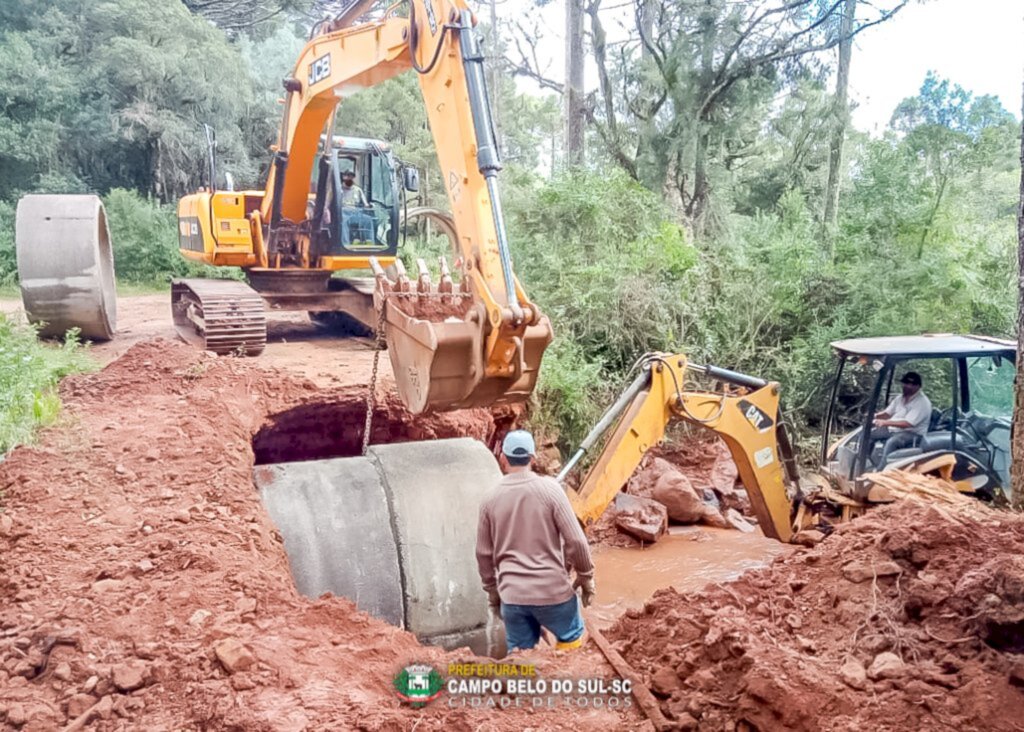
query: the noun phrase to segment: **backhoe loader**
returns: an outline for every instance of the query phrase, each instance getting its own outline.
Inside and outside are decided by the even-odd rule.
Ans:
[[[1013,400],[1015,343],[981,336],[925,335],[845,340],[831,344],[839,359],[823,428],[821,466],[815,474],[801,476],[780,405],[780,384],[717,367],[692,364],[683,354],[647,354],[638,361],[639,373],[584,440],[557,477],[563,482],[589,451],[601,444],[600,451],[577,489],[565,488],[577,517],[585,527],[597,520],[610,505],[647,452],[661,442],[670,423],[679,421],[717,433],[730,451],[763,534],[787,543],[800,529],[817,528],[825,530],[893,498],[864,476],[874,471],[898,470],[940,476],[965,494],[998,504],[1007,502],[1009,478],[1009,434]],[[888,403],[896,369],[919,369],[930,376],[933,402],[946,408],[935,412],[927,431],[909,447],[888,453],[879,442],[865,438],[880,407]],[[839,416],[851,391],[866,392],[866,398],[852,400],[859,406],[842,421]],[[717,383],[715,388],[700,391],[689,382],[695,374]],[[831,441],[837,431],[848,430]]]

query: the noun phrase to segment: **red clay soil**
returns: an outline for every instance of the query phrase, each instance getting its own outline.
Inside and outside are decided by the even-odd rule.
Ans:
[[[282,542],[252,487],[253,439],[263,427],[268,460],[287,454],[300,429],[327,418],[321,403],[332,403],[352,421],[354,392],[322,390],[311,382],[235,359],[210,357],[172,341],[140,342],[99,373],[68,378],[62,385],[67,424],[44,432],[38,445],[14,449],[0,468],[0,727],[31,731],[61,729],[95,703],[85,728],[99,730],[407,730],[632,729],[643,725],[636,712],[450,709],[438,701],[419,711],[399,705],[390,683],[401,667],[413,661],[437,664],[474,659],[470,653],[422,647],[412,635],[359,612],[349,600],[326,596],[313,602],[294,591]],[[418,420],[399,439],[463,434],[491,440],[499,427],[488,412],[478,411]],[[531,655],[541,676],[615,676],[592,645],[564,658],[542,650]],[[377,428],[392,431],[399,407],[386,399]],[[239,670],[229,675],[213,646],[226,639],[229,662]]]
[[[907,502],[875,511],[843,527],[816,548],[800,551],[726,585],[683,596],[672,590],[658,591],[642,610],[627,612],[607,635],[661,697],[661,707],[681,729],[720,730],[954,730],[1021,731],[1024,725],[1024,517],[971,506],[952,508]]]

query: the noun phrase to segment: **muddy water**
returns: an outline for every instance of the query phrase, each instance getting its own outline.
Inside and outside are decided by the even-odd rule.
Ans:
[[[657,589],[672,587],[681,592],[699,589],[709,583],[725,582],[735,578],[747,570],[764,566],[776,556],[789,550],[785,545],[763,536],[760,532],[748,533],[733,530],[689,527],[673,527],[670,533],[655,544],[642,549],[598,546],[593,549],[598,594],[589,612],[598,627],[607,627],[627,609],[641,607]]]

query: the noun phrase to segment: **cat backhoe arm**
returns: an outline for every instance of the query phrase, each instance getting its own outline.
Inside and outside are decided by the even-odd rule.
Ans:
[[[558,476],[562,481],[580,459],[614,426],[603,447],[577,491],[567,487],[569,499],[579,520],[585,527],[600,517],[638,466],[643,456],[663,439],[667,426],[676,419],[713,431],[721,437],[729,449],[748,494],[754,513],[765,535],[786,542],[792,537],[793,502],[787,494],[787,481],[795,488],[799,478],[792,449],[779,410],[779,385],[712,366],[690,365],[683,355],[652,354],[644,358],[639,375],[604,416]],[[721,392],[685,391],[686,371],[698,372],[727,385]]]
[[[412,283],[400,265],[390,278],[373,258],[368,262],[377,275],[376,306],[384,309],[389,353],[400,396],[414,414],[429,408],[448,409],[524,401],[534,388],[543,352],[552,337],[549,321],[528,297],[514,274],[498,188],[500,158],[493,130],[475,18],[463,0],[411,0],[409,18],[399,15],[400,3],[389,7],[378,19],[352,24],[375,4],[360,1],[332,21],[322,23],[302,51],[292,76],[285,80],[285,111],[274,161],[259,212],[253,212],[258,224],[266,222],[266,248],[302,251],[312,171],[322,136],[331,139],[334,112],[341,99],[414,68],[418,75],[456,230],[455,252],[462,267],[462,283],[454,285],[444,262],[435,286],[423,266]]]

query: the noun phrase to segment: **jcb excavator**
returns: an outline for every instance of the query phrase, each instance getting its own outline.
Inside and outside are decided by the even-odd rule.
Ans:
[[[500,160],[491,123],[476,20],[463,0],[411,0],[406,18],[397,3],[367,21],[374,0],[357,0],[339,15],[317,25],[285,84],[284,114],[268,180],[263,191],[201,190],[179,204],[179,242],[184,256],[214,266],[242,266],[249,283],[220,280],[181,280],[173,283],[173,316],[186,336],[208,350],[256,354],[265,344],[265,307],[347,315],[380,332],[383,327],[399,395],[412,413],[523,401],[533,391],[544,350],[552,337],[549,321],[527,295],[514,274],[498,190]],[[483,627],[488,613],[473,561],[477,510],[483,492],[501,477],[494,457],[483,443],[468,438],[364,447],[362,456],[262,466],[253,475],[266,507],[281,532],[297,590],[316,598],[326,591],[350,598],[361,608],[437,642]],[[453,215],[440,223],[454,240],[462,280],[455,283],[444,261],[435,287],[424,265],[411,283],[397,258],[396,167],[385,143],[334,136],[334,111],[341,99],[413,68],[417,72]],[[111,338],[117,327],[110,239],[101,202],[94,196],[28,196],[18,206],[18,260],[26,309],[33,320],[49,322],[54,335],[76,326],[86,338]],[[340,178],[354,171],[369,205],[355,205]],[[330,276],[335,272],[372,269],[371,285]]]
[[[552,336],[549,321],[529,298],[514,274],[498,188],[501,163],[492,124],[475,18],[463,0],[412,0],[409,17],[399,15],[400,2],[386,9],[379,18],[355,24],[376,2],[359,0],[335,18],[319,23],[285,84],[284,117],[264,191],[202,190],[179,202],[179,247],[185,257],[214,266],[241,266],[249,283],[224,280],[178,280],[173,283],[172,308],[180,334],[205,349],[256,355],[266,341],[265,302],[270,308],[343,313],[375,331],[383,325],[398,392],[412,413],[524,401],[534,389],[543,353]],[[462,278],[456,286],[443,258],[436,287],[421,260],[416,283],[410,282],[397,255],[398,212],[396,166],[385,144],[374,141],[337,139],[333,133],[335,109],[343,98],[411,69],[417,72],[449,199]],[[367,200],[362,206],[346,201],[342,173],[353,171]],[[334,272],[372,269],[374,281],[331,277]],[[403,170],[406,189],[416,188],[415,176]],[[315,194],[309,188],[315,170]]]

